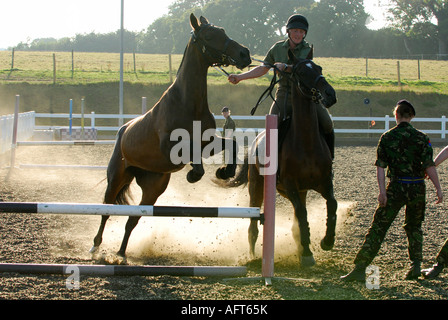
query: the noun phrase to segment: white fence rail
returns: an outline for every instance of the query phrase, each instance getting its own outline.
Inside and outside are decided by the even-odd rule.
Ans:
[[[13,136],[14,118],[14,113],[9,115],[0,116],[0,154],[1,154],[11,149]],[[24,141],[30,139],[33,135],[35,128],[35,111],[18,114],[17,133],[17,140]]]
[[[33,130],[53,130],[59,128],[68,128],[74,119],[82,119],[80,123],[85,124],[84,120],[88,120],[88,125],[84,125],[83,128],[95,128],[98,132],[105,131],[114,134],[119,128],[118,123],[118,119],[122,118],[125,122],[140,115],[137,114],[120,115],[116,114],[97,114],[93,112],[89,114],[47,113],[42,113],[29,112],[20,114],[18,125],[18,134],[17,141],[25,141],[31,138],[33,134]],[[335,132],[347,137],[351,134],[380,134],[388,130],[395,125],[395,118],[388,115],[382,117],[332,117],[335,128]],[[438,118],[414,118],[413,123],[415,127],[434,137],[446,139],[447,135],[447,119],[445,115]],[[0,116],[0,154],[10,149],[12,140],[13,130],[13,115]],[[241,116],[233,115],[232,118],[235,120],[265,121],[265,116]],[[97,126],[96,121],[102,119],[117,119],[117,126]],[[60,119],[59,125],[36,125],[39,119]],[[236,133],[243,132],[247,129],[263,130],[263,128],[254,126],[249,126],[246,128],[237,128]],[[345,124],[341,129],[341,122],[351,122],[355,123],[352,128]],[[432,124],[430,129],[420,129],[428,124]],[[218,115],[214,118],[218,120],[224,120],[223,116]],[[81,126],[73,126],[72,129],[81,128]],[[218,131],[223,130],[218,127]],[[369,125],[375,122],[375,125]]]
[[[354,134],[369,134],[376,133],[380,134],[388,130],[395,125],[395,118],[388,115],[383,116],[385,117],[332,117],[335,127],[335,133]],[[102,114],[97,114],[93,113],[83,115],[79,114],[72,114],[73,119],[79,118],[90,119],[90,125],[84,127],[94,128],[100,131],[117,131],[120,126],[96,126],[96,119],[117,119],[118,124],[118,119],[122,118],[126,121],[139,116],[138,114],[134,115]],[[447,120],[446,116],[442,116],[439,118],[414,118],[412,121],[418,129],[420,123],[439,123],[438,129],[421,129],[428,134],[436,135],[443,139],[445,139],[447,135]],[[367,126],[363,129],[345,128],[338,128],[338,122],[356,122],[366,124],[371,124],[374,120],[375,126]],[[70,115],[64,113],[60,114],[40,113],[35,113],[36,118],[58,118],[68,120],[65,125],[66,127],[70,120]],[[265,120],[265,116],[242,116],[232,115],[232,119],[237,120]],[[35,127],[38,130],[52,129],[62,127],[60,126],[50,126],[40,125]],[[264,128],[248,127],[246,128],[240,128],[236,130],[244,130],[249,128],[262,130]],[[215,116],[215,119],[219,120],[223,120],[224,116]]]

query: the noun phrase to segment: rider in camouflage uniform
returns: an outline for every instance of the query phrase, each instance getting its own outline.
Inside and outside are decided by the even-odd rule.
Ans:
[[[297,14],[293,14],[288,19],[286,27],[288,38],[277,42],[270,48],[264,59],[265,64],[256,67],[246,72],[239,74],[231,74],[228,78],[229,82],[236,84],[243,80],[251,79],[260,77],[266,74],[273,64],[281,71],[285,71],[287,65],[293,63],[289,59],[288,50],[291,50],[297,59],[306,59],[313,48],[305,39],[308,32],[309,26],[308,20],[303,15]],[[275,96],[275,101],[271,104],[270,114],[275,114],[279,116],[280,124],[290,116],[292,108],[292,103],[290,93],[291,88],[290,83],[287,77],[282,77],[279,81],[277,90]],[[332,159],[334,159],[335,137],[333,122],[327,109],[319,103],[316,107],[319,125],[323,132],[324,138],[329,148]]]
[[[356,269],[340,279],[348,281],[365,281],[365,268],[372,262],[378,252],[388,229],[402,207],[406,205],[406,212],[404,228],[408,239],[408,249],[411,267],[407,274],[405,279],[416,279],[421,273],[420,266],[422,259],[422,244],[423,238],[421,225],[424,218],[426,189],[425,184],[425,172],[429,177],[437,190],[438,202],[442,202],[442,192],[433,160],[433,151],[428,137],[422,132],[415,129],[410,123],[411,119],[415,116],[415,109],[407,100],[402,100],[397,103],[394,113],[398,125],[382,135],[378,144],[376,162],[378,183],[380,191],[378,198],[379,204],[375,212],[374,217],[363,244],[354,261]],[[387,167],[387,176],[390,180],[386,189],[384,171]]]

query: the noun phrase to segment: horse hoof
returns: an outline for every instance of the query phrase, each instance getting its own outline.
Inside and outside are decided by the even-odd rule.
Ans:
[[[227,179],[225,172],[225,167],[222,167],[217,169],[215,174],[218,179],[225,180]]]
[[[235,176],[236,170],[236,166],[234,165],[227,165],[225,169],[225,173],[227,178],[231,178]]]
[[[250,258],[250,260],[255,260],[256,258],[255,251],[250,250],[249,254]]]
[[[92,247],[89,251],[89,253],[94,254],[98,252],[99,246],[92,246]]]
[[[301,259],[301,266],[306,268],[313,267],[316,263],[314,258],[311,254],[311,256],[302,256]]]
[[[117,260],[117,264],[120,265],[125,265],[129,264],[127,262],[127,257],[125,256],[119,256],[119,258]]]
[[[226,180],[235,176],[236,168],[233,166],[228,166],[226,167],[222,167],[217,169],[216,174],[217,179]]]
[[[127,264],[127,257],[125,253],[120,251],[116,253],[116,264],[120,265],[124,265]]]
[[[334,246],[334,237],[329,241],[325,239],[327,238],[323,238],[321,241],[321,248],[326,251],[332,250]]]
[[[192,170],[187,173],[187,180],[189,183],[193,183],[197,182],[201,179],[203,175],[197,173]]]

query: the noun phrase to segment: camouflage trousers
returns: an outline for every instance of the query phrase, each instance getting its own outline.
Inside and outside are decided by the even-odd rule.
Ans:
[[[422,261],[422,255],[423,235],[421,227],[424,217],[426,203],[426,187],[425,183],[416,183],[408,184],[395,181],[390,181],[387,187],[387,195],[388,199],[385,207],[378,206],[376,210],[370,227],[361,248],[354,261],[355,264],[360,264],[369,265],[377,254],[389,228],[393,222],[402,207],[406,206],[404,228],[406,232],[408,240],[408,250],[410,261]]]

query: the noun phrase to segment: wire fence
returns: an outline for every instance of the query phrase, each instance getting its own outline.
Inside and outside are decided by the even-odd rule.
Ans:
[[[0,51],[0,81],[6,82],[25,81],[51,82],[55,83],[72,81],[79,82],[117,81],[120,70],[120,53],[54,52]],[[444,55],[418,55],[385,59],[375,58],[331,58],[317,57],[313,60],[324,68],[324,75],[339,78],[348,78],[376,79],[388,81],[417,81],[448,82],[448,60],[443,60]],[[128,75],[125,81],[152,82],[168,82],[173,81],[182,60],[182,54],[157,54],[125,53],[123,61],[123,72]],[[220,71],[210,67],[210,73],[221,75]],[[227,72],[239,72],[234,67],[228,67]]]

